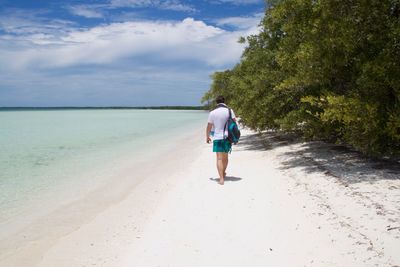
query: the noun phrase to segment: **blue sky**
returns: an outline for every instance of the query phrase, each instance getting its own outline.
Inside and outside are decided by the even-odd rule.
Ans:
[[[161,105],[199,105],[201,96],[209,89],[211,81],[209,76],[215,71],[224,70],[233,66],[238,62],[244,46],[236,42],[240,36],[245,36],[259,32],[258,25],[263,15],[265,4],[263,0],[205,0],[201,1],[161,0],[96,0],[88,1],[0,0],[0,106],[138,106]]]

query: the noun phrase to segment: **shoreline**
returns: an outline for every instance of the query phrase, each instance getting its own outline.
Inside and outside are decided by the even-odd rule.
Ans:
[[[72,201],[78,199],[99,187],[119,178],[117,173],[130,167],[145,165],[150,160],[171,149],[176,141],[198,128],[203,114],[196,111],[160,111],[127,111],[82,112],[68,111],[61,114],[45,111],[41,114],[28,112],[27,115],[15,112],[7,114],[2,117],[5,122],[5,136],[1,145],[4,153],[0,158],[1,179],[0,216],[0,248],[3,239],[39,218]],[[159,114],[168,114],[164,117],[171,118],[173,113],[178,115],[175,120],[159,122],[151,120]],[[24,124],[24,117],[30,118],[32,122]],[[31,130],[30,124],[40,126]],[[59,115],[64,119],[60,126]],[[85,125],[79,128],[79,122]],[[186,123],[179,125],[180,120]]]
[[[228,169],[228,177],[223,187],[216,182],[215,158],[210,145],[204,144],[204,134],[201,128],[195,135],[179,142],[181,149],[167,156],[159,167],[150,166],[142,172],[147,176],[131,189],[126,188],[125,195],[73,227],[62,235],[40,246],[34,241],[17,257],[19,261],[0,261],[0,265],[11,266],[24,266],[28,265],[45,266],[236,266],[396,266],[400,264],[400,255],[396,252],[400,244],[400,226],[396,218],[400,218],[400,173],[394,168],[373,169],[369,162],[348,151],[338,151],[321,142],[294,142],[268,134],[258,134],[244,130],[240,145],[234,146]],[[118,176],[129,175],[129,170],[120,170]],[[94,208],[99,208],[101,202],[92,199]],[[71,205],[71,209],[79,207]]]
[[[113,174],[95,188],[90,190],[85,187],[74,199],[69,199],[64,203],[55,209],[36,218],[25,227],[14,229],[12,234],[0,240],[0,265],[5,264],[5,266],[23,266],[32,265],[39,262],[42,254],[62,237],[67,235],[94,219],[98,215],[112,206],[122,201],[139,185],[146,179],[150,179],[155,175],[150,173],[159,168],[159,172],[163,171],[170,172],[169,165],[175,166],[181,164],[190,159],[185,150],[185,145],[199,143],[196,139],[197,133],[197,128],[191,127],[188,131],[177,136],[171,137],[171,145],[167,142],[163,141],[159,143],[157,153],[155,151],[145,152],[139,159],[135,153],[132,158],[120,158],[117,166],[112,164],[109,166]],[[187,156],[180,160],[168,156],[173,148]],[[83,177],[97,173],[99,170],[93,170],[93,173],[89,171],[81,175]],[[183,142],[183,145],[173,146],[177,142]],[[112,179],[118,179],[118,183],[113,182]]]

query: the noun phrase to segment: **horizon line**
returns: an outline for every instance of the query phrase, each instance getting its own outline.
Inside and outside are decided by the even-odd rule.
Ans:
[[[158,106],[0,106],[0,109],[160,109],[164,108],[164,109],[168,108],[173,109],[182,109],[186,108],[193,109],[204,109],[207,107],[204,105],[162,105]]]

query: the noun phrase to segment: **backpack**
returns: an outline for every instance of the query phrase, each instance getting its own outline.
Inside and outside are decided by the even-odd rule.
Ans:
[[[234,119],[233,121],[231,110],[232,109],[228,108],[229,112],[229,117],[226,124],[225,123],[224,132],[225,134],[225,130],[228,129],[228,135],[226,138],[230,143],[237,144],[239,141],[241,134],[238,126]]]

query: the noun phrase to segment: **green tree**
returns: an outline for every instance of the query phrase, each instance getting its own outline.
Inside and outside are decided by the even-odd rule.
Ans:
[[[202,100],[209,101],[221,94],[226,96],[231,106],[237,111],[245,125],[257,130],[274,129],[285,131],[295,131],[311,139],[321,139],[348,144],[369,155],[383,155],[400,154],[400,0],[277,0],[268,1],[265,16],[260,23],[261,33],[239,40],[247,43],[240,62],[233,69],[213,74],[212,86]]]

